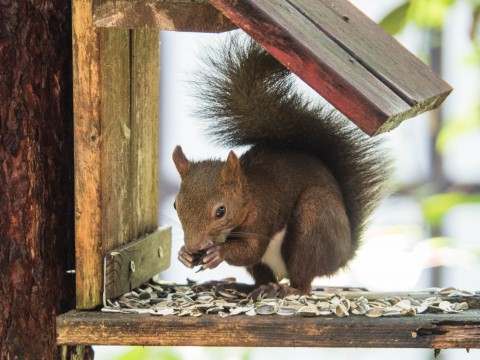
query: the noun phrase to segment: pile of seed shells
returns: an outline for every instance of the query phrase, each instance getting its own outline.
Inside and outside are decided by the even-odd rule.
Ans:
[[[476,296],[473,292],[459,290],[452,288],[430,291],[434,295],[427,298],[417,299],[397,296],[369,299],[363,296],[355,297],[352,292],[337,292],[315,291],[308,295],[290,295],[284,298],[263,298],[253,299],[246,294],[233,289],[218,290],[215,286],[209,292],[194,292],[191,287],[165,283],[161,284],[148,283],[114,300],[107,299],[102,312],[131,313],[146,313],[159,316],[173,315],[198,317],[207,314],[216,314],[221,317],[233,316],[243,314],[250,316],[262,315],[299,316],[307,317],[328,316],[346,317],[352,315],[361,315],[369,317],[406,316],[413,316],[424,313],[458,313],[468,309],[468,303],[459,301],[446,301],[445,297],[451,299],[457,297],[462,298]]]

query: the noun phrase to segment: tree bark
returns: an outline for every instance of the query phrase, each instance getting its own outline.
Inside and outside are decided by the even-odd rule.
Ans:
[[[73,190],[73,132],[71,54],[71,17],[70,2],[66,0],[40,1],[28,1],[0,0],[0,359],[53,359],[62,357],[60,349],[56,346],[55,316],[74,307],[74,275],[65,271],[74,268]],[[73,351],[64,349],[64,355]]]

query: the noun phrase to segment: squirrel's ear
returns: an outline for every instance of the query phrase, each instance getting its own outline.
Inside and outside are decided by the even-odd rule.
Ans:
[[[233,180],[233,181],[237,181],[241,179],[242,179],[243,174],[242,170],[240,166],[240,162],[238,158],[234,152],[230,150],[230,152],[221,173],[221,176],[223,180],[229,182]]]
[[[183,179],[188,171],[190,167],[190,162],[186,157],[183,152],[181,147],[177,145],[174,150],[172,157],[178,172],[179,172],[181,178]]]

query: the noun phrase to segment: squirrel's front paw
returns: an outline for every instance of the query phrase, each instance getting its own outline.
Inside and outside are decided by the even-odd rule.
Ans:
[[[220,247],[216,245],[211,247],[206,250],[206,253],[202,260],[202,265],[203,269],[212,269],[216,267],[225,260],[223,258],[220,254]]]
[[[197,256],[186,251],[185,246],[182,246],[178,254],[178,260],[184,265],[189,268],[193,268],[196,264],[197,260]]]
[[[212,269],[218,266],[224,259],[220,254],[219,247],[216,245],[207,249],[193,254],[186,251],[185,246],[182,246],[178,254],[178,260],[184,265],[189,268],[193,268],[193,267],[198,265],[202,265],[201,270],[208,269]]]

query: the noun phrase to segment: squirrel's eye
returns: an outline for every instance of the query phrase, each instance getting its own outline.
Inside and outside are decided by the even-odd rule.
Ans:
[[[215,217],[218,219],[222,218],[225,215],[226,211],[225,206],[222,205],[218,207],[215,213]]]
[[[176,211],[176,201],[174,201],[173,206]]]

